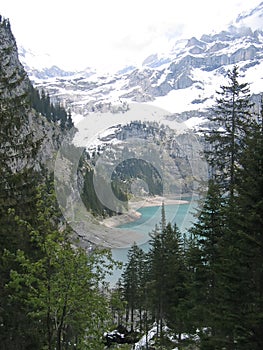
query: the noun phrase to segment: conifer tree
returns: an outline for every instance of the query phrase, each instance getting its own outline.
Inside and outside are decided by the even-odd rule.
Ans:
[[[193,322],[197,319],[198,327],[205,328],[209,327],[212,337],[213,346],[215,346],[215,338],[218,339],[222,336],[219,334],[222,327],[222,316],[220,307],[224,307],[219,302],[219,294],[223,290],[219,291],[219,286],[221,282],[221,268],[223,263],[222,250],[226,225],[226,201],[221,195],[220,186],[211,179],[209,182],[208,191],[201,211],[197,221],[190,231],[196,242],[188,252],[188,258],[193,262],[194,270],[192,274],[192,286],[193,290],[190,290],[190,296],[194,299]],[[212,338],[203,336],[203,347],[207,347]]]
[[[200,252],[199,271],[201,267],[202,294],[205,296],[204,317],[211,332],[203,338],[202,347],[206,349],[222,348],[229,349],[247,349],[251,347],[249,339],[252,333],[248,320],[252,305],[256,305],[250,290],[251,280],[249,276],[253,269],[249,239],[245,238],[250,235],[249,230],[242,230],[239,228],[247,222],[246,217],[240,215],[241,211],[239,206],[240,200],[245,209],[247,205],[246,200],[241,200],[240,193],[240,183],[245,184],[248,178],[243,170],[247,168],[244,156],[248,151],[249,147],[247,139],[254,135],[252,118],[250,113],[251,107],[248,84],[239,84],[237,80],[238,74],[237,67],[233,67],[233,72],[229,72],[230,86],[222,86],[222,91],[210,119],[212,123],[212,131],[206,135],[206,139],[210,144],[210,150],[206,152],[208,161],[213,171],[213,181],[209,183],[209,188],[206,202],[198,221],[193,230],[194,234],[197,235]],[[254,151],[250,146],[250,158],[255,155]],[[240,176],[241,172],[243,177],[242,181]],[[214,207],[215,211],[211,211]]]
[[[238,192],[236,221],[242,255],[242,259],[240,263],[240,268],[243,272],[242,277],[243,282],[248,286],[242,290],[244,298],[243,308],[244,312],[242,320],[242,325],[243,331],[241,342],[245,343],[248,349],[260,349],[263,345],[263,330],[262,326],[263,322],[263,269],[262,271],[263,261],[263,165],[263,100],[261,100],[261,111],[258,120],[254,122],[253,126],[244,139],[244,143],[246,147],[241,157],[240,166],[237,175],[237,188]]]
[[[165,268],[164,275],[164,294],[163,309],[164,317],[169,327],[173,329],[180,337],[181,333],[185,331],[185,316],[184,303],[187,297],[185,286],[187,275],[185,264],[182,235],[176,225],[173,228],[169,222],[162,233],[163,243],[163,258],[162,262]]]
[[[144,253],[141,248],[138,247],[136,243],[134,243],[128,253],[128,263],[126,264],[124,272],[122,276],[122,280],[124,297],[127,303],[126,318],[126,324],[130,318],[131,331],[135,330],[134,329],[134,317],[137,310],[141,310],[143,303],[143,288],[142,281],[144,261]],[[140,316],[141,318],[141,311]]]
[[[228,193],[232,199],[235,191],[236,181],[236,172],[239,165],[240,156],[244,146],[242,140],[248,129],[251,121],[251,108],[253,104],[250,101],[250,93],[248,83],[240,83],[238,80],[239,75],[237,66],[234,66],[233,70],[228,72],[227,76],[229,80],[229,85],[221,86],[221,91],[217,92],[217,96],[215,105],[211,110],[208,116],[211,129],[206,132],[205,139],[210,145],[210,149],[206,151],[207,160],[212,170],[213,175],[221,186],[223,192]]]
[[[164,300],[165,296],[164,281],[165,269],[167,268],[163,263],[163,256],[162,231],[161,232],[158,226],[157,226],[151,235],[150,246],[150,250],[148,254],[149,260],[150,269],[149,274],[149,278],[151,282],[151,290],[150,297],[156,323],[157,323],[157,336],[162,336],[163,322],[164,315],[163,308]]]
[[[172,227],[170,223],[165,224],[165,218],[164,207],[163,205],[161,225],[164,228],[161,230],[157,227],[151,236],[149,256],[149,281],[151,281],[151,290],[149,293],[158,329],[158,334],[162,342],[163,334],[163,327],[166,322],[173,329],[180,333],[181,333],[185,326],[183,318],[183,302],[186,297],[185,290],[186,292],[185,286],[186,270],[184,262],[184,254],[181,234],[176,226]]]
[[[113,288],[110,293],[110,304],[112,315],[112,320],[113,324],[117,323],[118,326],[122,325],[123,319],[125,312],[126,301],[124,299],[123,294],[123,287],[121,283],[121,280],[119,280],[116,285],[117,286]]]

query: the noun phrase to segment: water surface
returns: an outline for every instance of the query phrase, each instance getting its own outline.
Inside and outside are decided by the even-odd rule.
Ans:
[[[137,210],[137,211],[141,213],[141,216],[138,220],[131,222],[118,226],[118,228],[127,229],[143,233],[145,234],[145,243],[139,245],[146,253],[149,249],[149,242],[148,242],[150,238],[149,233],[153,232],[156,226],[160,224],[161,220],[161,206],[155,206],[151,207],[143,207]],[[187,231],[192,225],[195,220],[194,214],[197,206],[197,202],[191,198],[185,198],[190,202],[182,204],[177,204],[165,205],[165,211],[166,223],[171,222],[172,224],[176,224],[182,233],[187,233]],[[127,261],[127,255],[129,248],[120,248],[112,250],[112,255],[114,259],[120,261],[125,264]],[[118,279],[121,275],[121,270],[116,270],[113,275],[109,277],[109,281],[114,284]]]

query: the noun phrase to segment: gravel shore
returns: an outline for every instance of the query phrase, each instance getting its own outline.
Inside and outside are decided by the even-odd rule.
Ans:
[[[139,208],[155,206],[161,206],[163,202],[165,205],[180,204],[184,204],[189,202],[186,200],[179,199],[175,198],[170,198],[159,196],[156,196],[152,197],[146,197],[143,199],[129,201],[129,209],[127,212],[120,215],[108,218],[105,219],[100,222],[107,227],[117,227],[120,225],[134,221],[140,218],[141,214],[137,211]]]
[[[161,206],[163,202],[165,205],[174,204],[181,204],[188,203],[188,201],[175,198],[170,198],[158,196],[141,198],[129,202],[129,210],[125,213],[102,220],[98,223],[93,222],[89,219],[82,221],[72,222],[73,227],[79,239],[79,244],[85,248],[89,247],[90,243],[91,242],[99,246],[110,248],[112,249],[117,248],[125,248],[130,247],[135,242],[139,245],[144,243],[148,240],[148,236],[146,234],[130,230],[117,228],[119,227],[117,226],[137,220],[141,215],[137,210],[140,208],[152,206]]]

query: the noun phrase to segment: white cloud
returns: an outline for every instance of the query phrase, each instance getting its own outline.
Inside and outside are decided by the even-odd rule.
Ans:
[[[13,31],[18,43],[33,50],[49,53],[57,64],[70,68],[100,65],[115,66],[140,60],[151,52],[164,49],[168,46],[168,41],[176,36],[181,37],[198,36],[204,33],[208,33],[224,25],[234,19],[238,13],[260,3],[260,0],[223,0],[219,1],[203,0],[185,0],[181,1],[171,0],[76,0],[72,1],[52,0],[39,1],[33,0],[2,0],[1,9],[3,16],[10,18]]]

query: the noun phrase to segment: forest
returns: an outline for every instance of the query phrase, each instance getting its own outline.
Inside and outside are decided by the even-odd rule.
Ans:
[[[209,177],[207,193],[200,204],[196,221],[186,236],[181,234],[176,225],[172,227],[170,223],[166,223],[164,208],[161,223],[150,235],[150,250],[146,253],[134,243],[129,252],[128,261],[115,292],[125,301],[126,316],[116,308],[116,313],[123,317],[122,322],[128,322],[133,330],[135,326],[145,333],[149,332],[149,325],[156,325],[157,348],[173,349],[171,335],[177,339],[179,349],[261,349],[263,345],[262,299],[263,285],[263,224],[262,149],[263,113],[262,98],[260,113],[252,114],[252,105],[248,84],[238,82],[238,67],[234,67],[227,77],[230,85],[222,86],[209,118],[212,127],[203,131],[208,146],[205,152],[209,167]],[[149,341],[145,348],[151,349]]]

